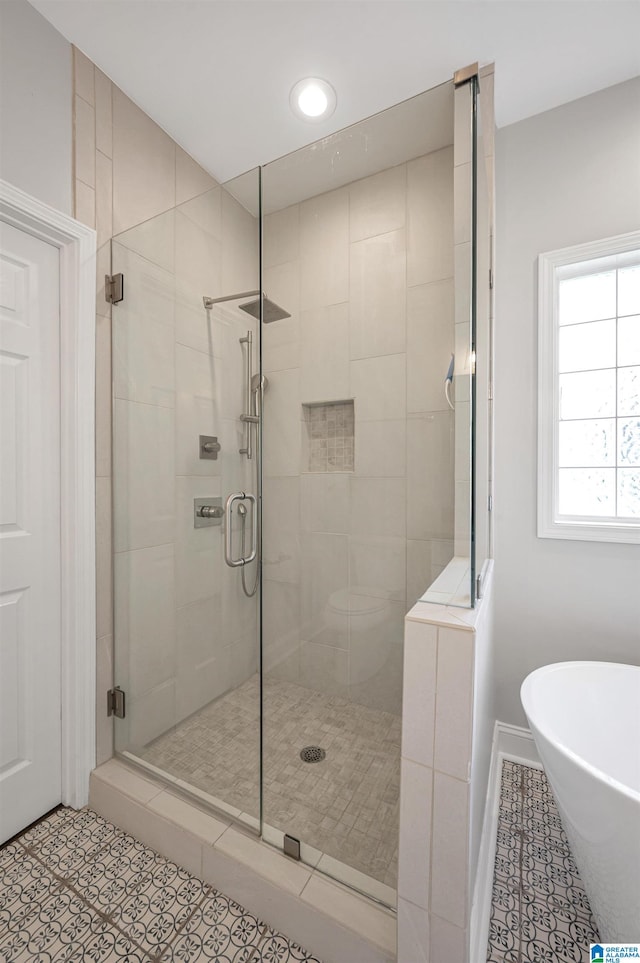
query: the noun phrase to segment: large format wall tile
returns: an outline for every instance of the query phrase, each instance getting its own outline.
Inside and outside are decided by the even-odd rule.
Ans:
[[[302,428],[300,398],[299,373],[297,368],[270,373],[269,379],[268,396],[265,399],[264,456],[264,476],[298,475],[300,471],[300,451]]]
[[[175,417],[172,409],[120,400],[116,400],[114,407],[115,422],[114,479],[114,550],[118,552],[173,542],[175,527],[175,466],[174,445]]]
[[[407,306],[407,407],[409,412],[419,412],[449,410],[444,393],[444,383],[454,349],[453,329],[454,293],[453,278],[409,288]]]
[[[301,305],[302,310],[345,302],[349,299],[348,257],[349,235],[349,196],[346,188],[305,201],[300,206]]]
[[[406,607],[404,602],[382,599],[350,592],[349,641],[349,668],[350,700],[363,705],[399,716],[402,704],[403,631]]]
[[[119,248],[118,268],[125,273],[127,288],[126,298],[113,309],[113,360],[114,392],[115,398],[172,408],[175,404],[174,308],[174,276],[124,247]]]
[[[222,294],[227,295],[259,289],[259,256],[258,221],[223,188],[222,193],[222,243],[221,254],[222,274],[221,278]],[[257,176],[255,186],[257,197]]]
[[[233,457],[231,452],[221,450],[217,460],[202,460],[199,455],[199,435],[219,436],[222,419],[223,375],[224,363],[222,359],[176,344],[175,350],[176,404],[176,473],[180,475],[217,475],[221,472],[224,456]]]
[[[472,632],[441,628],[438,631],[438,650],[436,716],[436,733],[434,751],[434,765],[439,771],[463,780],[470,779],[473,682],[474,637]]]
[[[226,691],[229,686],[229,654],[226,650],[219,614],[221,609],[221,591],[217,584],[218,595],[199,600],[176,610],[176,719],[185,718]]]
[[[348,617],[346,603],[348,579],[348,536],[316,533],[306,533],[301,538],[301,637],[306,640],[346,649],[348,645]]]
[[[299,223],[300,209],[299,205],[294,205],[266,216],[264,220],[264,250],[263,254],[265,269],[276,265],[297,260],[300,252],[300,240]],[[263,176],[263,192],[268,192],[268,171],[264,171]]]
[[[407,424],[406,419],[379,421],[359,421],[357,431],[357,443],[355,447],[355,474],[365,476],[404,477],[406,473],[406,446]]]
[[[446,148],[412,161],[407,165],[408,202],[408,230],[407,279],[409,285],[421,284],[453,276],[453,148]]]
[[[391,420],[404,418],[406,414],[406,354],[395,354],[387,356],[352,361],[350,365],[350,374],[351,394],[354,399],[356,421],[369,420]]]
[[[405,758],[402,762],[400,819],[403,826],[412,827],[412,833],[406,832],[401,836],[399,851],[399,878],[398,895],[407,899],[424,910],[429,910],[430,884],[430,875],[425,870],[430,865],[433,770]]]
[[[451,496],[453,488],[453,420],[451,411],[444,411],[410,416],[408,423],[407,460],[407,525],[412,537],[420,539],[439,538],[445,539],[451,536],[453,525],[453,500]]]
[[[402,757],[429,767],[433,766],[433,754],[435,721],[437,646],[437,627],[407,620],[405,625],[404,668],[405,689],[403,711]]]
[[[405,480],[401,478],[372,478],[353,476],[351,480],[351,534],[365,536],[373,530],[380,536],[392,536],[405,538],[406,534],[406,507]]]
[[[81,97],[76,95],[74,99],[75,149],[75,177],[86,185],[92,188],[96,187],[95,172],[95,110]]]
[[[74,90],[76,94],[85,100],[89,105],[94,106],[95,102],[94,69],[93,63],[78,49],[74,47],[73,52]]]
[[[278,320],[263,327],[262,342],[262,355],[264,372],[298,367],[300,362],[300,314],[299,310],[300,292],[299,264],[295,262],[286,262],[264,270],[264,290],[269,299],[285,310],[291,317]]]
[[[454,551],[453,539],[407,539],[407,602],[410,607],[423,595],[425,591],[444,569],[453,557]]]
[[[398,903],[398,960],[402,963],[410,961],[414,963],[435,963],[435,959],[430,956],[429,941],[430,936],[429,921],[429,915],[427,911],[400,897]]]
[[[384,537],[376,535],[368,536],[351,536],[349,540],[349,581],[351,593],[404,601],[406,588],[406,540],[401,537]]]
[[[467,891],[468,887],[467,872],[467,836],[469,796],[469,784],[435,771],[434,776],[432,855],[432,879],[438,880],[431,893],[431,912],[457,926],[465,928],[467,921]]]
[[[405,227],[406,211],[406,181],[407,173],[406,164],[402,164],[356,182],[349,186],[350,210],[350,241],[358,241]]]
[[[96,349],[95,420],[96,476],[111,476],[112,468],[112,410],[111,319],[98,313],[96,317]]]
[[[112,163],[111,159],[99,151],[96,151],[96,213],[97,247],[101,247],[109,242],[113,234],[112,208],[113,204],[112,191]]]
[[[281,582],[265,582],[263,589],[263,648],[264,670],[267,674],[273,673],[279,677],[294,681],[298,681],[299,669],[300,635],[300,590],[298,585]]]
[[[122,258],[121,247],[134,252],[143,258],[171,273],[175,274],[175,226],[176,212],[172,209],[129,229],[114,240],[114,270],[120,270],[120,263]]]
[[[201,195],[217,186],[216,180],[176,144],[176,204],[180,205],[194,197]]]
[[[346,534],[349,530],[349,512],[350,482],[348,473],[305,473],[300,478],[300,526],[302,531]]]
[[[116,553],[114,563],[116,606],[115,630],[123,653],[128,653],[128,670],[127,690],[133,699],[175,677],[175,586],[173,545],[168,544],[135,551]]]
[[[193,498],[213,498],[221,496],[220,477],[190,476],[177,476],[176,481],[176,537],[175,542],[176,564],[176,603],[178,607],[222,593],[222,525],[195,529],[193,522]]]
[[[303,403],[324,402],[345,400],[350,397],[349,376],[349,345],[348,304],[336,304],[329,306],[301,311],[300,324],[301,350],[300,355],[301,390]]]
[[[269,511],[264,513],[263,528],[263,569],[265,579],[298,583],[300,578],[300,480],[296,475],[265,479],[263,486],[263,500],[269,507]]]
[[[176,253],[175,269],[177,277],[191,290],[198,293],[200,301],[203,296],[214,296],[217,292],[212,289],[216,276],[216,267],[221,261],[222,241],[179,208],[175,211]],[[198,202],[202,198],[196,198],[191,204]],[[209,195],[205,194],[202,199],[207,200]]]
[[[112,100],[112,84],[108,77],[96,68],[95,73],[95,100],[96,122],[96,149],[111,159],[113,151],[113,123]]]
[[[96,477],[96,634],[98,639],[113,635],[112,586],[112,491],[111,477]]]
[[[115,86],[113,92],[113,173],[114,235],[174,207],[176,201],[175,154],[176,146],[166,133]]]
[[[405,229],[379,235],[352,244],[350,252],[350,278],[349,333],[351,359],[397,354],[406,350],[406,250]]]

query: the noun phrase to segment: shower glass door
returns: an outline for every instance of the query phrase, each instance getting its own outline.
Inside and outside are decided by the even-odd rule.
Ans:
[[[124,299],[112,307],[115,684],[125,692],[125,717],[114,722],[117,752],[157,774],[176,787],[257,828],[260,812],[260,714],[257,562],[231,568],[224,560],[249,556],[259,520],[251,497],[258,497],[257,430],[252,415],[251,375],[259,366],[259,322],[242,306],[259,304],[259,171],[254,171],[222,188],[214,183],[201,193],[187,192],[181,204],[120,234],[112,243],[112,273],[124,276]],[[230,493],[241,493],[231,508],[231,538],[225,546],[226,520],[219,516]]]
[[[263,837],[309,863],[385,903],[396,903],[404,615],[459,552],[469,557],[469,543],[455,547],[455,444],[470,450],[469,399],[455,421],[455,385],[445,394],[446,376],[464,359],[455,359],[454,208],[454,90],[450,82],[266,166],[262,172],[264,292],[290,315],[262,325],[262,369],[265,379],[263,430]]]

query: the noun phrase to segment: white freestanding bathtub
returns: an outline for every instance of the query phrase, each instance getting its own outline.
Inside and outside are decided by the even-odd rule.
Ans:
[[[521,689],[521,699],[542,763],[556,799],[566,832],[603,942],[640,942],[640,666],[594,662],[567,662],[548,665],[533,672],[525,680]]]

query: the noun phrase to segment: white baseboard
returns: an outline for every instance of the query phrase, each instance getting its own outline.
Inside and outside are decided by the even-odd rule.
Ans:
[[[542,768],[540,760],[532,734],[529,729],[496,721],[494,733],[494,746],[497,746],[497,752],[501,754],[506,758],[539,768]]]
[[[470,926],[470,963],[486,959],[493,885],[493,879],[500,794],[500,785],[503,759],[507,759],[537,768],[542,768],[533,737],[528,729],[495,721],[489,777],[477,871],[472,904]]]

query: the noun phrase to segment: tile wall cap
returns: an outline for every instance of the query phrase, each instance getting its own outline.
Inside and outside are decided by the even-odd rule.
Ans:
[[[471,632],[475,632],[477,617],[477,609],[463,609],[439,604],[418,601],[405,617],[406,621],[418,622],[443,626]]]

